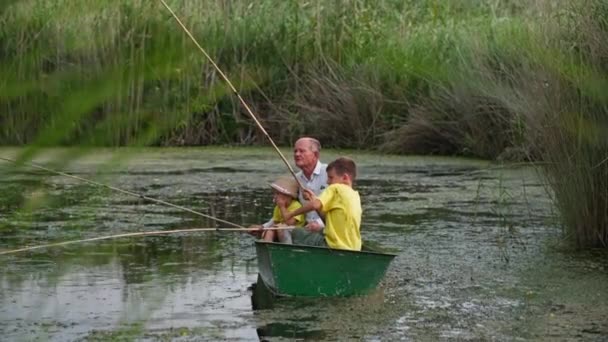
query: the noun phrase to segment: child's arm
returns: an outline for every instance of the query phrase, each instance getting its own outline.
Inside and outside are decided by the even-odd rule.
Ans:
[[[280,219],[283,223],[288,225],[293,226],[297,225],[298,221],[296,215],[290,215],[289,207],[292,201],[292,197],[280,196],[275,199],[276,207],[280,214]]]
[[[304,214],[313,210],[320,211],[322,210],[322,203],[316,197],[312,191],[306,188],[304,191],[305,192],[304,197],[309,201],[300,208],[288,214],[283,216],[286,221],[298,215]]]
[[[291,215],[286,205],[278,205],[278,207],[284,220],[285,224],[292,226],[297,224],[296,217],[298,215]]]

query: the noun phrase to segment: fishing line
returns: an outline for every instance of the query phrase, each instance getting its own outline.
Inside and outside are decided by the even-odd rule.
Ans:
[[[155,235],[166,235],[178,233],[185,233],[209,231],[240,231],[244,232],[257,231],[261,230],[258,228],[192,228],[188,229],[183,229],[159,231],[139,232],[118,234],[85,239],[75,240],[32,246],[11,250],[0,251],[0,255],[5,255],[45,248],[61,246],[72,244],[95,241],[131,237],[135,237]],[[265,228],[262,230],[283,230],[294,229],[294,226],[286,226],[284,227],[271,227]]]
[[[210,56],[197,41],[175,13],[164,0],[160,0],[164,7],[168,10],[179,25],[202,53],[218,72],[225,81],[244,107],[247,112],[269,141],[279,155],[282,160],[283,161],[301,189],[305,189],[297,177],[295,172],[287,160],[281,152],[270,136],[261,124],[249,106],[245,101],[229,79]]]
[[[101,183],[77,176],[47,168],[43,166],[33,163],[24,163],[25,165],[48,172],[79,180],[93,185],[106,188],[152,202],[165,205],[174,208],[182,210],[231,226],[239,228],[245,228],[243,226],[218,218],[175,204],[161,200],[153,198],[140,194]],[[17,161],[13,159],[2,157],[0,159],[12,163],[17,163]]]

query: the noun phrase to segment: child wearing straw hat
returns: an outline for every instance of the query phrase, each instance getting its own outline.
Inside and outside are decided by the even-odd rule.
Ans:
[[[306,223],[304,214],[293,216],[289,214],[302,207],[300,203],[297,199],[298,193],[298,184],[292,177],[286,176],[282,176],[269,185],[273,191],[273,201],[275,204],[270,226],[279,226],[284,225],[301,227]],[[266,241],[277,241],[287,243],[292,243],[290,230],[265,230],[261,237]]]

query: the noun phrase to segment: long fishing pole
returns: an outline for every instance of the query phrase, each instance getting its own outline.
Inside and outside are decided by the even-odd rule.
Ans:
[[[63,246],[71,244],[104,240],[130,237],[166,235],[180,233],[186,233],[208,231],[256,231],[260,229],[256,228],[192,228],[190,229],[184,229],[160,231],[138,232],[112,235],[76,240],[32,246],[11,250],[0,251],[0,255],[5,255],[51,247]],[[286,230],[296,228],[293,226],[285,226],[283,227],[269,227],[263,230]]]
[[[25,163],[25,165],[51,173],[75,179],[94,185],[106,188],[132,196],[171,207],[189,212],[228,225],[239,228],[245,228],[243,226],[193,210],[185,207],[161,200],[153,198],[140,194],[101,183],[67,173],[55,170],[33,163]],[[8,162],[17,163],[17,161],[13,159],[2,157],[0,159]]]
[[[247,112],[269,141],[287,167],[289,171],[294,178],[301,189],[305,189],[303,185],[299,180],[295,172],[287,160],[259,121],[256,116],[229,79],[210,56],[203,48],[194,37],[171,8],[164,0],[160,0],[164,7],[168,10],[179,25],[217,71],[226,82],[230,88],[237,97],[246,110]]]

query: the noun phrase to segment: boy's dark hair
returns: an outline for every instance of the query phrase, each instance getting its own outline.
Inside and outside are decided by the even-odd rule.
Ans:
[[[354,161],[350,158],[346,157],[340,157],[328,164],[326,171],[334,170],[337,175],[341,175],[348,174],[354,181],[356,177],[356,165]]]

